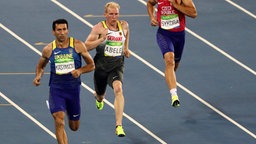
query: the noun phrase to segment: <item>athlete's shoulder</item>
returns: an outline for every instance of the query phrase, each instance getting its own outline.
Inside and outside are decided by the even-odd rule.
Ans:
[[[99,32],[104,28],[104,26],[101,20],[100,22],[99,22],[93,26],[92,31]]]
[[[78,39],[74,39],[75,44],[83,44],[83,42],[82,41]]]
[[[123,28],[128,28],[129,27],[129,23],[127,21],[123,20],[119,20],[119,21]]]
[[[75,49],[77,53],[80,53],[86,50],[85,44],[80,40],[79,39],[75,39],[74,44]]]
[[[127,24],[129,23],[125,20],[120,20],[118,21],[122,24]]]
[[[105,27],[104,26],[104,22],[106,21],[102,21],[98,22],[98,23],[94,25],[94,27],[101,28]]]
[[[49,43],[43,48],[43,51],[52,51],[54,43],[56,42],[54,41],[53,41]]]
[[[47,59],[50,58],[51,54],[52,54],[53,46],[53,42],[52,42],[48,44],[43,48],[42,53],[42,57],[47,58]]]

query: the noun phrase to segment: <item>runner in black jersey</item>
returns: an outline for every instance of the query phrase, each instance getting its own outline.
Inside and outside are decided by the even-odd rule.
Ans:
[[[124,99],[122,87],[124,67],[124,57],[130,57],[130,52],[128,48],[129,38],[129,30],[128,23],[123,20],[118,20],[119,16],[120,5],[114,2],[110,2],[105,5],[105,10],[104,15],[106,19],[100,22],[93,27],[91,32],[87,38],[85,42],[86,47],[91,50],[96,48],[96,54],[94,60],[96,67],[94,74],[94,81],[95,91],[96,105],[99,110],[103,110],[102,109],[104,105],[103,98],[104,100],[107,85],[113,88],[115,97],[114,103],[116,118],[116,134],[120,137],[125,136],[122,126],[122,122],[124,106]]]

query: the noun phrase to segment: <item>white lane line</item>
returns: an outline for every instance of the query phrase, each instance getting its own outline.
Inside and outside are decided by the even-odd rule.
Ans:
[[[147,133],[158,141],[162,144],[167,144],[167,143],[153,133],[141,124],[127,114],[125,113],[123,113],[124,117],[125,117],[139,127]],[[94,93],[94,90],[89,87],[83,83],[82,84],[83,88],[84,87],[92,93]],[[106,99],[104,99],[104,102],[114,109],[114,105]]]
[[[215,108],[215,107],[210,104],[194,93],[179,83],[177,81],[177,84],[181,89],[185,91],[192,96],[205,105],[223,117],[238,127],[251,136],[256,139],[256,135],[240,124],[235,121],[219,110]],[[134,56],[139,60],[141,61],[146,65],[151,68],[158,73],[164,77],[164,73],[162,72],[158,69],[152,65],[148,62],[146,61],[136,54],[132,52],[133,56]]]
[[[0,96],[13,106],[18,110],[24,115],[36,124],[42,129],[54,138],[56,139],[56,137],[54,133],[52,132],[37,120],[29,114],[15,103],[6,96],[1,92],[0,91]]]
[[[51,0],[51,1],[66,11],[81,21],[90,27],[93,27],[93,25],[87,21],[85,20],[77,14],[71,10],[69,9],[65,6],[56,0]]]
[[[27,72],[28,73],[23,72],[25,73],[21,72],[14,73],[12,72],[8,72],[4,73],[0,73],[0,75],[35,75],[35,73]],[[46,74],[50,74],[48,71],[47,73],[43,73]]]
[[[146,14],[131,14],[127,15],[119,15],[119,17],[148,17],[148,15]],[[87,14],[82,17],[89,18],[104,18],[106,17],[102,14],[103,15],[99,15]]]
[[[256,15],[255,15],[249,11],[239,5],[234,2],[233,2],[230,0],[224,0],[227,2],[236,7],[242,11],[255,19],[256,19]]]
[[[7,73],[0,73],[0,75],[31,75],[36,73],[15,73],[9,72],[11,73],[5,72]]]
[[[202,103],[204,104],[217,113],[222,116],[229,121],[247,133],[256,139],[256,135],[238,123],[214,107],[204,100],[198,96],[182,85],[178,83],[177,84],[178,86],[185,91],[191,95]],[[131,51],[132,55],[136,57],[137,59],[141,61],[148,66],[153,69],[161,75],[164,76],[164,73],[159,70],[148,62],[136,54]],[[67,8],[67,7],[60,3],[55,0],[51,0],[56,4],[61,6],[60,7],[67,11],[67,12],[71,12],[70,14],[79,19],[79,20],[83,18],[82,17],[78,15],[74,12]],[[144,4],[146,5],[146,2],[142,0],[137,0]],[[84,24],[90,23],[83,19],[82,22],[87,22]],[[93,27],[92,26],[91,24],[87,26],[89,26],[89,27]]]
[[[55,134],[48,129],[37,120],[30,115],[20,107],[16,104],[3,94],[0,92],[1,97],[2,97],[17,109],[23,114],[26,116],[36,124],[40,127],[46,132],[54,138],[56,139],[56,138]],[[0,27],[2,28],[18,40],[27,46],[34,51],[40,55],[41,55],[41,52],[39,51],[31,45],[16,34],[2,24],[0,22]]]
[[[193,35],[193,36],[197,38],[203,42],[217,51],[223,55],[239,65],[240,66],[253,74],[256,75],[256,71],[255,71],[241,62],[236,59],[221,49],[210,42],[204,38],[200,36],[194,32],[187,28],[186,27],[186,31]]]
[[[30,44],[17,35],[9,29],[2,24],[0,22],[0,27],[1,27],[15,38],[27,46],[38,54],[40,55],[41,54],[39,50],[38,50]]]
[[[10,104],[0,104],[0,107],[7,106],[13,106]]]
[[[208,107],[213,110],[220,115],[238,127],[251,136],[256,139],[256,135],[247,129],[243,126],[238,123],[223,113],[198,96],[182,85],[178,83],[177,84],[178,86],[185,91],[202,103],[206,105]],[[187,27],[186,30],[187,31],[191,34],[199,39],[208,45],[224,55],[233,61],[247,70],[255,75],[256,75],[256,72],[247,66],[243,64],[216,46],[200,36],[189,29]],[[154,68],[155,71],[159,73],[160,75],[164,76],[164,73],[160,72],[160,73],[158,72],[161,71],[156,68]],[[147,3],[143,0],[137,0],[140,2],[145,5],[147,5]],[[140,57],[139,59],[148,66],[149,63],[144,60],[143,61]],[[149,67],[153,67],[155,66],[149,65]],[[225,0],[227,1],[229,0]]]

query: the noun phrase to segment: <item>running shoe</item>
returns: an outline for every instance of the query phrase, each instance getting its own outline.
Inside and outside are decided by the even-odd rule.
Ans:
[[[96,106],[98,110],[102,110],[104,106],[104,101],[99,102],[96,98]]]
[[[125,135],[123,127],[120,125],[118,126],[116,126],[116,135],[119,137],[125,137]]]
[[[172,98],[172,103],[171,103],[174,108],[175,106],[175,108],[180,106],[180,102],[178,96],[177,95],[173,95]]]

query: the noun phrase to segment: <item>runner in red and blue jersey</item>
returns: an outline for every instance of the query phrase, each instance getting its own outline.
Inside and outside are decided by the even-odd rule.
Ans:
[[[152,26],[159,26],[156,36],[157,42],[160,49],[162,53],[165,63],[165,76],[166,82],[170,91],[171,97],[171,105],[175,107],[181,106],[177,92],[176,76],[175,72],[177,69],[182,56],[184,46],[185,42],[185,36],[186,16],[193,18],[197,16],[196,8],[192,0],[148,0],[147,5],[148,14],[150,18]],[[155,9],[155,5],[157,5],[157,9],[156,16],[154,15]]]

